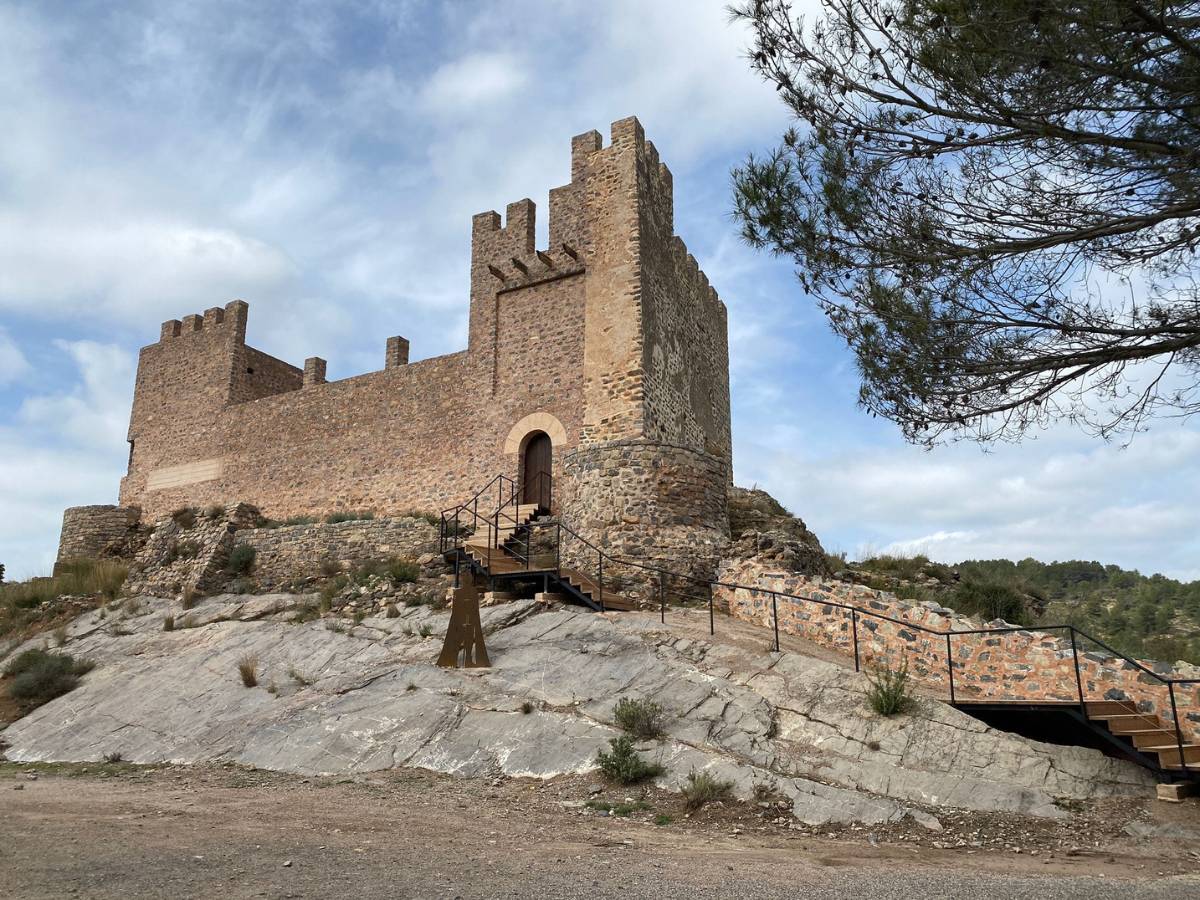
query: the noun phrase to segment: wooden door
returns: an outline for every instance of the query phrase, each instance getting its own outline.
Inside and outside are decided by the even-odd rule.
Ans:
[[[543,432],[535,432],[526,440],[522,468],[522,502],[528,504],[536,504],[544,510],[549,510],[551,499],[551,485],[550,481],[552,461],[552,444],[548,435]]]

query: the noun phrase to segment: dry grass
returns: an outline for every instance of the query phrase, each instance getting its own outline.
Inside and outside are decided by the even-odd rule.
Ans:
[[[242,682],[245,687],[250,688],[256,687],[258,683],[258,661],[256,656],[251,655],[247,655],[238,660],[237,665],[237,669]]]
[[[113,560],[80,560],[64,564],[57,575],[49,577],[35,577],[22,582],[16,582],[0,585],[0,636],[12,634],[34,633],[50,625],[56,616],[56,612],[39,609],[42,604],[65,596],[92,597],[112,600],[117,596],[128,574],[128,569],[123,563]]]

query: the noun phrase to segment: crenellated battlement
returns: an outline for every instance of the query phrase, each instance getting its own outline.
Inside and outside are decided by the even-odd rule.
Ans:
[[[248,304],[241,300],[234,300],[222,307],[211,307],[202,314],[192,314],[179,319],[173,319],[162,323],[160,334],[160,342],[198,333],[219,331],[230,334],[234,339],[244,343],[248,316]]]

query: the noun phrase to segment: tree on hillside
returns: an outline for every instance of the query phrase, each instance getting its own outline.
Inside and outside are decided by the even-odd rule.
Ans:
[[[747,0],[731,12],[753,30],[752,65],[778,92],[798,121],[769,156],[749,158],[734,174],[736,212],[748,242],[795,259],[804,289],[818,294],[832,325],[858,356],[863,406],[898,423],[908,439],[929,445],[948,439],[1013,439],[1062,417],[1104,436],[1143,428],[1150,414],[1189,415],[1200,410],[1200,294],[1196,255],[1200,228],[1200,3],[1159,0],[823,0],[824,15],[809,23],[796,18],[786,0]]]

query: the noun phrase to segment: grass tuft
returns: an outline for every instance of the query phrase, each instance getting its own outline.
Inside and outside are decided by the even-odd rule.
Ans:
[[[258,682],[258,661],[256,656],[251,655],[247,655],[238,660],[237,665],[237,669],[242,682],[245,687],[250,688],[257,686]]]
[[[690,811],[696,811],[708,803],[730,798],[733,785],[732,781],[719,779],[710,772],[704,771],[698,773],[694,771],[687,776],[687,783],[682,789],[686,809]]]

